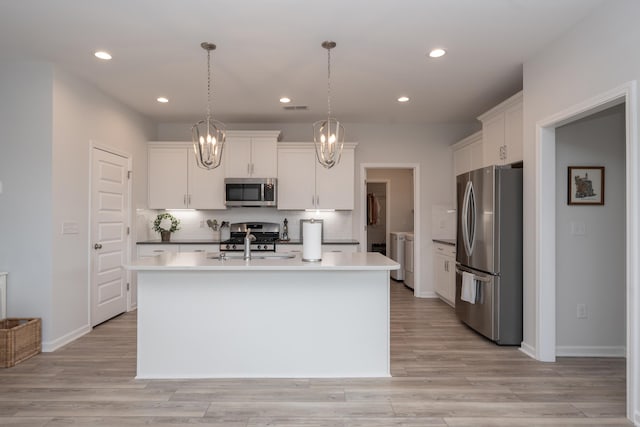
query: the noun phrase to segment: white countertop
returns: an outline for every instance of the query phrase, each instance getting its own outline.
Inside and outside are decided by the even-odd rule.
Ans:
[[[344,270],[396,270],[401,267],[398,263],[378,253],[372,252],[345,253],[341,252],[325,252],[322,256],[322,261],[316,262],[305,262],[301,260],[300,254],[296,254],[293,258],[257,259],[245,260],[241,258],[235,258],[223,260],[218,259],[219,253],[189,252],[181,253],[164,253],[158,256],[140,259],[125,265],[125,269],[135,271],[214,271],[219,270],[224,271],[243,270],[247,271],[274,270],[316,271],[325,270],[331,271]],[[270,253],[273,257],[278,255],[285,256],[289,254]],[[254,253],[255,256],[260,256],[260,253]]]

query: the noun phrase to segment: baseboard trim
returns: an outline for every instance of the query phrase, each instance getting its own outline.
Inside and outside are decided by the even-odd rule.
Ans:
[[[525,354],[526,355],[535,360],[537,360],[536,355],[535,348],[524,342],[521,342],[521,345],[519,350]]]
[[[427,291],[429,292],[424,292],[416,296],[420,298],[439,298],[439,297],[436,293],[432,291]]]
[[[73,341],[86,334],[92,330],[92,329],[89,325],[85,325],[58,338],[52,341],[42,342],[42,352],[52,352]]]
[[[623,346],[556,346],[556,356],[561,357],[626,357],[626,348]]]

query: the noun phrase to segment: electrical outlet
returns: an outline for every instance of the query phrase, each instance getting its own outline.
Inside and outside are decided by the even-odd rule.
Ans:
[[[587,317],[587,308],[586,304],[579,303],[578,305],[577,303],[577,318],[580,319],[586,319]]]
[[[200,223],[200,228],[204,228],[205,221],[203,220],[201,220]]]

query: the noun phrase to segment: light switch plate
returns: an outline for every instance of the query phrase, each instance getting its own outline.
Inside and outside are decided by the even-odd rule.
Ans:
[[[65,235],[75,234],[79,234],[79,230],[78,223],[76,222],[63,222],[62,225],[62,234]]]
[[[571,228],[571,235],[582,236],[586,235],[586,224],[583,222],[576,222],[572,221],[570,224]]]

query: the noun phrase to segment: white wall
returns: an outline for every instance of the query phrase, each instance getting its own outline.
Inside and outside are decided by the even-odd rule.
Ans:
[[[8,315],[13,316],[37,316],[43,318],[43,350],[53,350],[89,328],[88,282],[89,228],[89,150],[91,140],[130,153],[134,160],[133,206],[144,206],[146,202],[146,141],[155,137],[153,124],[92,87],[46,63],[13,63],[0,66],[0,86],[3,97],[0,103],[0,179],[3,183],[3,192],[0,196],[0,270],[9,271]],[[62,236],[61,228],[62,221],[73,221],[79,224],[79,234]]]
[[[478,129],[479,123],[437,125],[344,123],[346,131],[346,141],[358,142],[355,154],[356,173],[353,191],[359,192],[360,172],[360,163],[410,164],[420,165],[420,202],[421,216],[419,220],[421,224],[420,247],[415,251],[421,255],[415,263],[420,263],[422,270],[419,283],[416,284],[416,296],[435,296],[432,280],[431,205],[453,205],[454,181],[441,179],[453,175],[453,159],[449,146]],[[282,130],[282,141],[308,141],[313,140],[310,123],[273,123],[231,124],[227,123],[227,129],[242,130]],[[158,126],[158,140],[190,140],[189,130],[192,124],[184,123],[165,123]],[[356,197],[351,237],[358,239],[360,235],[363,201]]]
[[[536,123],[627,83],[640,79],[640,55],[636,54],[640,41],[640,28],[637,24],[637,18],[640,14],[640,2],[632,0],[606,1],[585,19],[524,64],[524,114],[523,118],[524,148],[524,334],[523,345],[535,354],[540,331],[536,329],[538,321],[537,313],[546,303],[536,301],[541,270],[539,268],[541,260],[537,257],[540,235],[537,194],[550,189],[537,187],[543,175],[538,173],[538,154],[536,150]],[[640,423],[640,387],[636,373],[631,371],[628,378],[632,379],[630,393],[632,404],[630,410],[634,415],[636,423]],[[632,277],[632,291],[629,295],[637,306],[639,285],[636,277]],[[631,338],[638,344],[640,325],[635,314],[631,313],[636,331]],[[631,367],[640,366],[640,357],[636,346],[631,362]],[[633,185],[638,186],[637,171],[628,171],[632,178]],[[637,124],[638,113],[632,119]],[[638,141],[630,141],[637,148]],[[632,250],[637,251],[637,245],[632,245]],[[637,104],[637,96],[631,101]],[[637,233],[633,228],[629,233]],[[639,238],[636,234],[632,238]]]
[[[81,331],[89,325],[88,287],[90,243],[89,228],[90,164],[91,142],[127,153],[133,160],[132,207],[146,206],[146,181],[147,176],[146,141],[155,136],[155,127],[152,122],[104,94],[93,86],[57,68],[54,73],[53,96],[53,178],[52,182],[53,198],[53,240],[52,244],[53,264],[53,304],[54,328],[45,340],[54,347],[59,344],[57,340],[64,342],[67,335],[73,336],[75,331]],[[79,224],[79,235],[61,235],[62,222],[71,221]]]
[[[7,314],[11,317],[40,317],[51,320],[52,220],[51,216],[52,202],[51,180],[52,174],[51,156],[52,148],[52,83],[53,69],[50,65],[42,63],[12,63],[0,65],[0,176],[2,191],[0,198],[0,270],[8,272]],[[43,327],[45,334],[50,334],[52,323],[45,320]]]
[[[624,355],[626,338],[625,281],[625,245],[626,241],[625,210],[625,116],[624,105],[620,105],[556,129],[556,289],[557,351],[559,355]],[[601,206],[585,206],[567,205],[567,167],[578,166],[605,166],[605,204]],[[587,304],[587,319],[577,319],[577,304]],[[572,224],[585,224],[585,234],[572,234]]]

